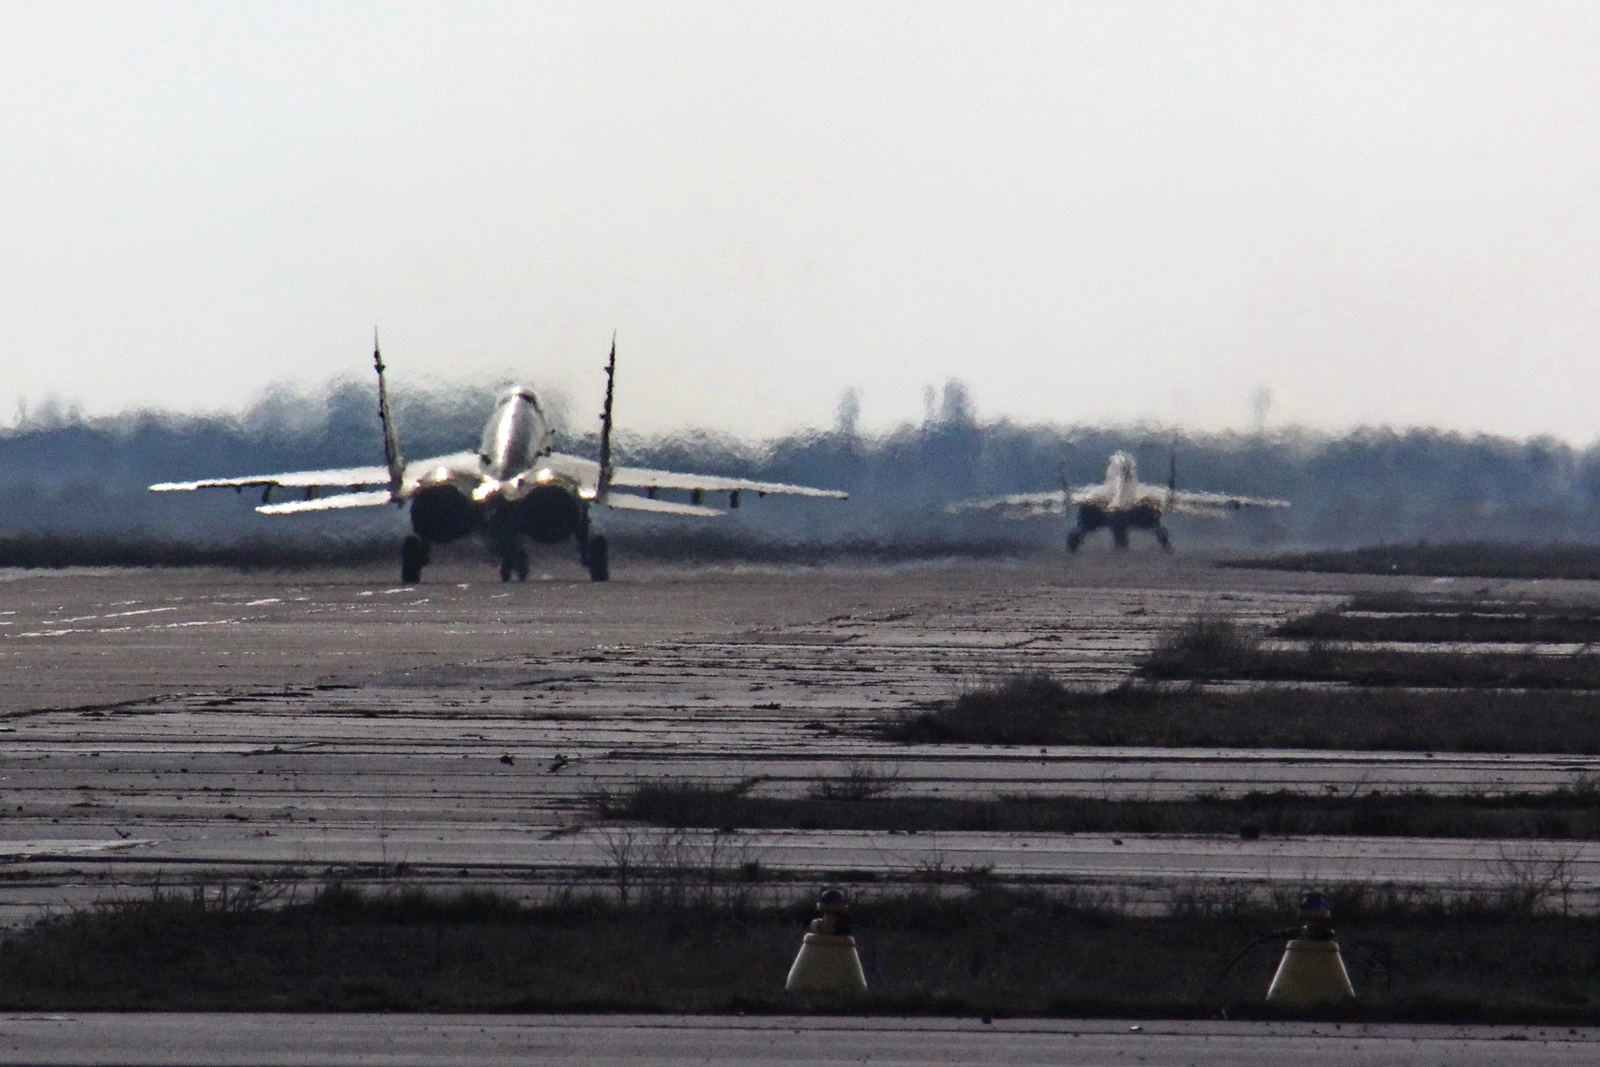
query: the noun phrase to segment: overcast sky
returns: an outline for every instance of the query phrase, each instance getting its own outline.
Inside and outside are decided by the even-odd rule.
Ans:
[[[1595,440],[1600,422],[1600,3],[784,3],[0,3],[0,423],[52,395],[98,413],[151,405],[187,410],[239,409],[267,386],[365,374],[375,323],[396,380],[481,379],[502,373],[565,390],[583,415],[596,408],[610,332],[620,331],[619,419],[634,430],[700,424],[758,436],[831,421],[842,391],[859,388],[866,428],[922,416],[924,385],[965,379],[981,414],[1057,422],[1145,419],[1200,428],[1251,427],[1254,396],[1270,387],[1269,421],[1331,428],[1382,422]]]

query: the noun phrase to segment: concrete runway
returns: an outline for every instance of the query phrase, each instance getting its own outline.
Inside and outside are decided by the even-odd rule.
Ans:
[[[395,587],[390,571],[0,571],[0,773],[6,817],[0,826],[0,921],[19,922],[46,908],[138,893],[148,885],[320,876],[329,867],[360,877],[499,887],[531,894],[608,861],[620,831],[594,827],[588,796],[657,775],[723,781],[761,775],[763,792],[800,793],[819,777],[867,766],[893,776],[903,794],[1161,796],[1254,788],[1540,789],[1568,783],[1600,761],[1566,757],[889,745],[860,736],[862,722],[953,693],[970,680],[1026,669],[1102,684],[1120,679],[1163,629],[1202,610],[1263,624],[1333,603],[1355,589],[1451,589],[1438,581],[1220,571],[1203,558],[1139,552],[1025,562],[821,568],[619,565],[613,583],[550,579],[503,586],[479,567],[442,563],[421,587]],[[1459,885],[1494,877],[1505,862],[1560,862],[1600,884],[1600,853],[1587,844],[1520,858],[1490,842],[1299,839],[1151,838],[1134,836],[793,833],[733,835],[717,845],[803,883],[865,870],[893,875],[977,866],[1036,881],[1127,885],[1153,892],[1202,880],[1305,883],[1333,877]],[[1577,599],[1600,598],[1586,583],[1491,583],[1495,591]]]
[[[1154,1067],[1277,1067],[1281,1064],[1458,1067],[1574,1064],[1600,1057],[1600,1030],[1559,1027],[1475,1027],[1361,1024],[1059,1020],[868,1019],[805,1017],[229,1015],[110,1014],[0,1015],[0,1064],[249,1067],[310,1063],[331,1067],[433,1067],[542,1064],[649,1067],[695,1064],[776,1065],[783,1067],[854,1063],[889,1063],[909,1067],[940,1065],[1150,1065]]]

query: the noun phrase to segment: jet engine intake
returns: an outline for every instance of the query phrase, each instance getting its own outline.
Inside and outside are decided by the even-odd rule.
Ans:
[[[433,543],[448,543],[475,532],[483,526],[483,514],[467,496],[451,485],[436,485],[419,489],[412,496],[410,510],[411,523],[415,533],[425,541]]]

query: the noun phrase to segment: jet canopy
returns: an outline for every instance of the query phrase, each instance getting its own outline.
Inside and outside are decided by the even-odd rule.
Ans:
[[[550,452],[553,432],[533,390],[517,384],[502,392],[485,427],[479,451],[481,462],[490,476],[503,481],[530,468],[538,457]]]

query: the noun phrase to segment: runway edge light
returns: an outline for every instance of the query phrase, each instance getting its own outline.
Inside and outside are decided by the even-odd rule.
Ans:
[[[1289,1007],[1304,1007],[1338,1002],[1356,996],[1331,929],[1331,913],[1326,901],[1319,894],[1307,894],[1301,902],[1299,916],[1303,924],[1300,936],[1289,941],[1266,995],[1267,1003]]]
[[[848,902],[843,889],[829,888],[822,893],[817,905],[818,917],[810,922],[811,929],[804,936],[801,948],[788,974],[785,986],[786,992],[845,993],[866,993],[868,987],[848,918]]]

